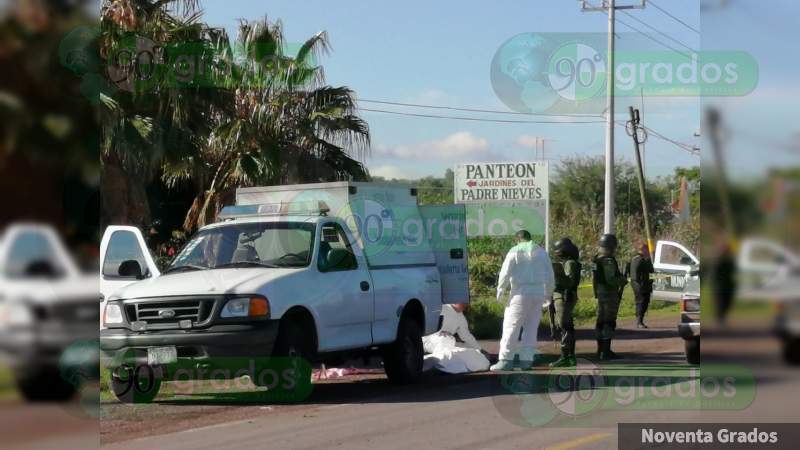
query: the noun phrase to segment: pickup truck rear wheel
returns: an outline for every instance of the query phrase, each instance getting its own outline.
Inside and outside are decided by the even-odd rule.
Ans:
[[[110,379],[111,389],[114,394],[121,403],[149,403],[153,401],[157,395],[160,389],[162,381],[159,377],[157,377],[153,368],[147,365],[141,365],[136,367],[124,366],[120,367],[112,371]]]
[[[404,315],[399,324],[397,340],[384,349],[384,367],[387,376],[392,383],[399,384],[408,384],[417,381],[422,371],[423,359],[424,354],[422,340],[422,334],[420,326],[416,321]]]

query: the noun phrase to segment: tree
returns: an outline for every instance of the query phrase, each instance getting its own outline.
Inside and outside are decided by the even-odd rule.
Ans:
[[[351,156],[363,157],[369,145],[368,125],[357,116],[354,93],[346,87],[325,86],[321,68],[312,64],[310,56],[326,52],[329,47],[326,33],[320,33],[305,42],[295,57],[285,55],[281,22],[271,24],[266,19],[258,22],[242,22],[237,43],[247,58],[236,69],[242,76],[235,87],[233,108],[220,115],[207,144],[200,153],[198,170],[187,170],[183,160],[168,164],[164,174],[164,180],[171,184],[189,177],[208,181],[193,203],[183,226],[187,231],[207,223],[230,198],[235,187],[261,184],[282,184],[342,180],[365,180],[369,177],[365,167]],[[266,59],[273,62],[265,67],[260,63]]]
[[[95,238],[97,223],[94,214],[97,209],[97,177],[100,168],[97,153],[97,130],[99,119],[91,103],[83,96],[81,78],[98,61],[90,56],[97,53],[96,41],[90,31],[95,18],[88,13],[88,0],[13,0],[4,2],[0,9],[0,86],[0,189],[9,200],[0,213],[0,222],[22,218],[61,225],[70,230],[70,239],[90,240]]]
[[[117,186],[108,186],[112,196],[106,203],[112,211],[121,205],[146,205],[139,211],[120,210],[120,222],[147,223],[149,213],[143,187],[149,179],[158,175],[169,187],[188,180],[195,186],[196,196],[184,222],[184,229],[190,231],[212,219],[238,186],[368,178],[368,173],[360,161],[369,147],[368,125],[356,115],[354,93],[346,87],[325,86],[321,67],[314,65],[314,57],[327,52],[330,46],[325,32],[318,33],[303,44],[295,56],[286,55],[281,22],[270,23],[266,20],[241,23],[237,41],[232,44],[223,30],[212,29],[200,21],[202,15],[195,1],[106,0],[103,8],[102,39],[105,55],[119,54],[119,49],[141,49],[143,37],[154,43],[151,47],[164,49],[165,60],[170,64],[179,62],[174,53],[188,52],[211,68],[199,78],[182,81],[164,65],[155,64],[154,77],[101,97],[104,110],[104,136],[102,150],[104,169],[117,174],[112,180]],[[128,65],[126,75],[133,73],[140,66]]]

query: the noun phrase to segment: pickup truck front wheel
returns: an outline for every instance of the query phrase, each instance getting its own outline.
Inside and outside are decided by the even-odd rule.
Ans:
[[[73,397],[76,392],[76,388],[63,379],[57,368],[49,368],[43,367],[41,368],[29,369],[21,372],[16,375],[16,380],[19,390],[25,399],[32,402],[47,401],[66,401]]]
[[[700,336],[696,336],[692,338],[685,340],[685,353],[687,362],[690,364],[696,365],[701,363],[700,340]]]
[[[800,365],[800,338],[794,337],[785,337],[783,343],[783,356],[784,360],[787,364],[794,365]]]
[[[417,381],[422,371],[423,359],[424,354],[422,340],[422,334],[420,326],[416,321],[406,316],[399,322],[397,340],[384,349],[384,366],[386,374],[390,382],[397,384],[408,384]]]
[[[159,392],[161,385],[161,378],[157,377],[153,368],[146,365],[141,365],[136,367],[124,366],[120,367],[112,371],[110,379],[111,390],[120,402],[129,404],[134,403],[149,403],[153,401]]]

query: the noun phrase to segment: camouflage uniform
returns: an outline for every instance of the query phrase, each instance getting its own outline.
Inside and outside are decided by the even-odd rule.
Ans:
[[[614,336],[618,311],[622,293],[627,281],[620,269],[614,254],[616,247],[616,238],[613,238],[613,248],[600,246],[604,251],[594,258],[593,277],[594,294],[598,301],[596,329],[599,359],[611,359],[616,356],[611,350],[611,341]]]
[[[575,332],[573,316],[573,312],[578,299],[578,288],[581,278],[581,263],[574,259],[567,259],[566,261],[557,263],[562,267],[556,272],[556,287],[554,295],[556,323],[557,329],[561,337],[561,347],[562,357],[575,357]]]
[[[635,297],[637,324],[638,327],[646,327],[644,323],[644,317],[647,311],[649,305],[653,287],[653,281],[650,276],[655,272],[649,256],[645,256],[638,254],[630,261],[630,278],[631,284]]]

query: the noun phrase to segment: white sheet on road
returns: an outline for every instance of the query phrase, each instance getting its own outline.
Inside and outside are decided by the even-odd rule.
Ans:
[[[443,305],[443,321],[441,330],[434,334],[423,337],[423,344],[426,354],[423,365],[424,371],[435,369],[448,373],[463,373],[487,370],[490,364],[487,358],[481,353],[479,344],[469,330],[465,315],[454,310],[451,305]]]

